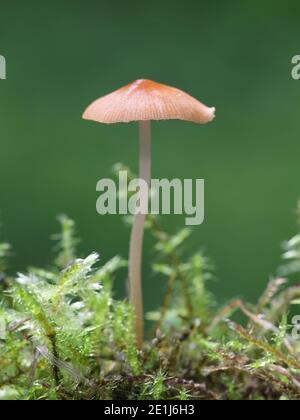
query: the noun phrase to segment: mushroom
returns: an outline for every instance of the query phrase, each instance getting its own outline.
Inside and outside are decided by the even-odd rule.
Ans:
[[[213,120],[216,109],[207,107],[200,102],[181,90],[149,80],[139,79],[105,96],[98,99],[87,108],[83,115],[84,119],[107,124],[139,121],[140,155],[140,179],[145,181],[150,187],[151,171],[151,120],[158,120],[179,119],[201,124],[207,123]],[[134,309],[135,319],[135,326],[137,345],[141,348],[143,341],[143,306],[141,280],[141,268],[144,227],[146,215],[136,211],[133,224],[130,244],[129,259],[129,275],[130,299]],[[148,192],[146,197],[142,197],[141,201],[148,200]]]

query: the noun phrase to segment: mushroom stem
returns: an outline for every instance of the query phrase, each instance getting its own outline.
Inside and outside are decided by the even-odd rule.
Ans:
[[[144,328],[143,313],[143,303],[141,279],[142,251],[143,246],[144,228],[146,214],[137,213],[134,217],[134,221],[131,234],[129,258],[129,277],[130,299],[134,309],[136,338],[138,347],[141,348],[143,343]],[[139,126],[140,152],[139,162],[140,170],[139,178],[146,181],[149,189],[151,177],[151,125],[150,121],[140,121]],[[147,200],[148,202],[149,192],[146,197],[141,197],[141,200]]]

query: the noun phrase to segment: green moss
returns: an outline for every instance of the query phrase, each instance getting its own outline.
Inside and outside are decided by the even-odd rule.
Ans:
[[[149,217],[147,227],[156,239],[157,257],[153,264],[154,272],[166,279],[166,294],[162,307],[147,316],[153,321],[153,328],[141,352],[136,348],[133,329],[133,311],[128,302],[114,300],[112,284],[115,273],[127,263],[118,256],[102,266],[95,252],[84,259],[76,259],[75,223],[65,216],[59,219],[61,225],[55,261],[50,269],[30,268],[27,274],[12,279],[5,274],[10,248],[7,244],[0,245],[0,264],[2,275],[0,300],[0,399],[26,400],[123,399],[176,399],[283,400],[300,399],[300,340],[292,339],[289,312],[290,305],[300,297],[299,287],[289,285],[288,278],[270,281],[256,306],[249,306],[236,299],[219,309],[206,284],[213,275],[213,268],[207,257],[200,253],[186,257],[182,250],[189,236],[189,231],[184,230],[173,236],[163,231],[156,218]],[[294,269],[299,262],[298,241],[294,240],[288,243],[288,272],[292,257]],[[247,319],[242,326],[229,319],[235,311],[241,311]]]

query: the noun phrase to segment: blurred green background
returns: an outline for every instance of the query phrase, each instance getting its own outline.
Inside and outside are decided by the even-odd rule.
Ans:
[[[118,216],[97,216],[95,208],[97,179],[110,176],[113,163],[122,161],[136,170],[138,158],[137,124],[106,126],[80,120],[83,110],[92,100],[138,78],[148,78],[186,90],[206,104],[217,108],[217,119],[211,124],[201,126],[175,121],[153,123],[153,177],[206,178],[206,219],[204,225],[196,228],[189,244],[189,252],[203,249],[216,265],[216,281],[210,285],[222,301],[238,294],[252,300],[258,295],[280,262],[280,243],[294,233],[296,225],[294,211],[300,193],[299,162],[300,149],[299,128],[300,83],[291,79],[291,57],[300,53],[300,3],[296,1],[184,1],[118,1],[114,0],[60,1],[14,1],[2,0],[0,8],[0,54],[6,55],[8,80],[0,82],[0,218],[2,222],[1,238],[12,242],[15,256],[11,262],[11,270],[24,270],[29,265],[46,265],[50,260],[52,243],[49,236],[58,230],[56,215],[65,212],[77,221],[79,235],[83,238],[79,249],[83,255],[93,250],[100,251],[103,262],[117,253],[127,257],[129,230]],[[149,261],[153,254],[153,243],[147,236],[145,246],[145,292],[147,309],[156,307],[161,301],[162,280],[148,273]],[[184,217],[163,216],[163,225],[174,232],[184,226]],[[122,290],[124,282],[122,277],[118,281]]]

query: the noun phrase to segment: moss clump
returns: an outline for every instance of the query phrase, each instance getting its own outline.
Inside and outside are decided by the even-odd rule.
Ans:
[[[27,400],[45,399],[50,400],[135,399],[164,399],[255,400],[300,399],[300,339],[291,336],[288,313],[291,304],[299,304],[300,286],[288,286],[288,279],[277,278],[271,281],[257,304],[249,306],[237,299],[222,308],[218,308],[212,296],[207,290],[207,282],[212,276],[212,267],[208,259],[200,253],[187,258],[182,257],[182,246],[191,232],[185,229],[172,237],[161,229],[157,219],[149,217],[147,225],[156,239],[157,258],[153,266],[155,273],[166,277],[166,294],[160,309],[147,315],[153,324],[152,332],[142,351],[137,350],[134,339],[132,309],[128,302],[115,300],[112,291],[112,283],[116,272],[127,264],[118,256],[103,266],[99,263],[98,255],[94,253],[83,259],[76,259],[76,243],[74,222],[66,217],[60,217],[62,229],[58,238],[58,253],[51,268],[47,269],[30,268],[26,274],[13,279],[5,274],[10,248],[7,244],[0,245],[1,288],[0,293],[0,399]],[[289,261],[284,270],[294,269],[300,261],[296,237],[287,244],[285,254]],[[235,311],[240,311],[245,319],[241,325],[233,321]]]

